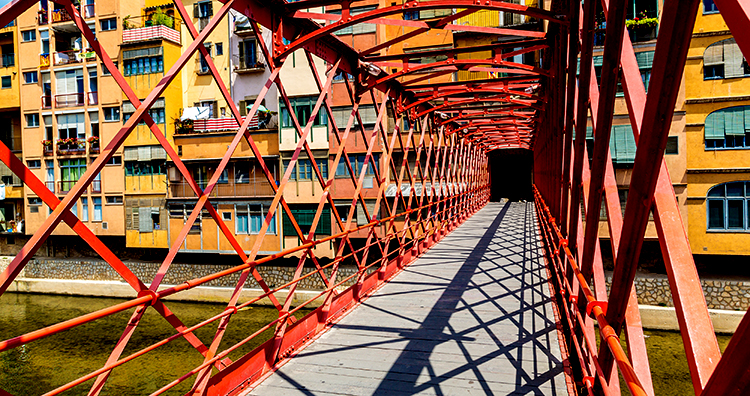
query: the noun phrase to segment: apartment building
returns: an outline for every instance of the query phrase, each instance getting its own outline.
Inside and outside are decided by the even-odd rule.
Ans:
[[[747,151],[750,147],[750,68],[712,0],[704,0],[696,19],[685,69],[686,80],[685,99],[685,109],[687,113],[686,137],[687,171],[687,228],[692,250],[697,259],[703,255],[740,256],[750,254],[750,156]]]
[[[18,59],[17,55],[18,41],[17,31],[14,22],[0,30],[0,141],[20,159],[22,155],[22,128],[20,108],[20,87],[24,77],[18,74]],[[0,219],[0,250],[14,252],[25,242],[24,233],[24,190],[22,181],[4,164],[0,162]]]
[[[109,142],[121,127],[122,93],[109,72],[98,59],[66,10],[59,5],[49,2],[41,2],[38,9],[29,9],[17,18],[19,72],[21,117],[23,121],[23,159],[37,177],[46,183],[48,188],[60,197],[64,196],[80,178],[99,153],[100,145]],[[125,192],[122,155],[118,153],[105,167],[75,205],[73,211],[96,235],[125,237],[123,198]],[[123,31],[122,15],[136,15],[144,5],[136,1],[123,1],[115,0],[98,4],[88,1],[77,6],[88,27],[94,32],[98,41],[113,61],[119,62]],[[24,232],[29,235],[36,231],[51,211],[30,189],[25,188],[26,204],[24,210],[26,225]],[[72,229],[62,226],[53,231],[52,243],[55,235],[73,235]]]
[[[167,153],[145,122],[140,122],[123,144],[125,226],[127,247],[152,248],[169,248],[167,206]],[[181,53],[182,20],[173,5],[149,0],[136,16],[123,18],[123,32],[121,48],[121,69],[125,78],[139,100],[143,100],[159,82]],[[169,143],[175,148],[173,140],[175,121],[179,119],[183,105],[183,81],[181,77],[186,72],[180,72],[150,109],[149,114],[158,128],[160,134],[164,135]],[[122,93],[122,122],[127,121],[137,107]]]
[[[182,74],[184,107],[175,124],[174,141],[181,159],[201,189],[207,186],[236,134],[239,126],[204,57],[198,53],[194,58],[195,69],[187,68]],[[244,251],[251,252],[274,195],[273,190],[248,143],[244,139],[232,154],[230,162],[218,178],[217,184],[210,196],[213,205]],[[246,17],[233,11],[210,35],[206,46],[224,84],[229,89],[230,99],[238,108],[243,120],[270,74],[259,46],[259,42]],[[167,166],[169,193],[167,204],[169,214],[168,229],[170,242],[176,238],[197,201],[197,196],[170,161]],[[203,210],[187,236],[181,252],[233,254],[234,249],[207,211]],[[270,172],[278,179],[279,145],[275,117],[267,119],[256,114],[250,121],[250,133]],[[203,29],[213,15],[213,10],[223,6],[220,2],[201,1],[186,4],[187,9],[193,11],[191,23],[199,30]],[[281,225],[277,215],[273,217],[258,254],[272,254],[280,251],[280,233]],[[264,106],[272,112],[278,111],[275,88],[265,96]],[[265,31],[266,40],[270,41],[270,32]],[[183,26],[183,36],[190,33]]]

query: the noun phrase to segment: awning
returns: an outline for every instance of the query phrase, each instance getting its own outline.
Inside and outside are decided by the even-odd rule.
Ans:
[[[193,120],[197,120],[208,119],[210,116],[210,107],[187,107],[183,109],[183,113],[180,119],[182,121],[189,120],[187,119]]]

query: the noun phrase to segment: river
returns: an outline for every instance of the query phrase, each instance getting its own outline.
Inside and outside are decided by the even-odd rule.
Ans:
[[[102,367],[132,312],[130,310],[40,340],[0,354],[0,388],[16,396],[39,395]],[[0,297],[0,339],[6,339],[119,303],[124,300],[46,295],[7,293]],[[202,356],[182,339],[178,339],[114,370],[102,394],[116,395],[147,394],[155,391],[179,376],[202,363]],[[689,395],[693,393],[682,343],[679,333],[663,331],[646,331],[648,348],[656,395]],[[222,349],[237,342],[277,317],[277,310],[266,307],[252,307],[235,315],[222,342]],[[125,356],[174,334],[174,329],[152,309],[149,309],[124,352]],[[187,326],[193,325],[222,311],[223,305],[211,304],[169,302],[168,306]],[[229,356],[234,360],[271,337],[271,332],[267,331]],[[216,324],[211,324],[195,332],[202,341],[210,340],[215,332]],[[191,378],[167,394],[184,394],[194,382]],[[65,395],[86,395],[92,382],[74,388]],[[718,336],[722,351],[729,340],[729,336]]]

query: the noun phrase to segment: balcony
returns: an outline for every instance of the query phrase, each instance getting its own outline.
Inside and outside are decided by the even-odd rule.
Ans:
[[[94,180],[91,182],[90,189],[91,193],[101,193],[102,191],[101,184],[101,180]]]
[[[40,10],[38,13],[38,18],[37,16],[38,24],[41,25],[46,25],[49,23],[49,19],[47,10]]]
[[[138,18],[129,18],[123,20],[123,28],[124,26],[122,41],[124,43],[155,40],[165,40],[180,44],[180,20],[171,18],[166,20],[162,19],[159,23],[149,19],[142,23],[142,27],[137,21]],[[153,14],[151,17],[154,18]]]
[[[55,95],[55,107],[60,108],[66,107],[70,107],[83,106],[84,104],[85,93],[74,93],[70,94],[63,94]]]
[[[98,92],[94,91],[95,92],[88,92],[87,95],[87,104],[90,105],[97,105],[98,103]]]
[[[50,95],[45,95],[41,96],[41,104],[43,109],[48,109],[52,107],[52,96]]]
[[[73,17],[63,8],[59,8],[61,9],[54,9],[52,12],[52,21],[53,23],[71,21]]]
[[[3,53],[1,58],[0,61],[1,62],[0,67],[10,67],[15,66],[15,54],[13,53]]]
[[[233,117],[227,117],[225,118],[216,118],[193,120],[187,120],[175,123],[176,129],[176,134],[210,133],[214,132],[231,131],[237,131],[240,126]],[[249,124],[249,129],[259,129],[259,123],[257,113],[251,120]],[[243,117],[241,121],[245,122],[245,117]]]
[[[48,156],[52,156],[54,152],[53,146],[53,142],[50,140],[44,140],[42,141],[43,149],[43,155]]]
[[[58,193],[63,194],[67,193],[70,191],[77,181],[77,180],[73,181],[62,181],[58,182]]]
[[[86,141],[80,139],[74,138],[68,138],[66,139],[58,139],[56,143],[57,147],[57,155],[81,155],[86,153]]]
[[[85,57],[83,52],[79,50],[68,50],[64,51],[54,52],[54,62],[55,66],[70,64],[80,63],[84,61]]]
[[[244,56],[232,55],[232,62],[234,66],[234,71],[239,74],[248,73],[260,72],[265,71],[266,65],[262,58],[260,59],[254,56]]]
[[[212,197],[252,197],[273,196],[274,192],[272,188],[265,179],[261,181],[246,183],[218,183],[209,196]],[[170,192],[172,198],[194,198],[197,196],[187,182],[170,182]],[[198,184],[203,189],[207,186]]]
[[[92,136],[87,140],[89,144],[89,150],[90,154],[99,154],[100,152],[100,141],[98,136]]]
[[[43,53],[45,54],[40,54],[40,67],[49,67],[50,65],[50,55],[47,53]]]

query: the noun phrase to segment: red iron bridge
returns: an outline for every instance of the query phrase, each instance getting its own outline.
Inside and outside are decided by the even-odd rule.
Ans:
[[[485,394],[654,395],[651,373],[632,282],[649,217],[653,211],[695,394],[702,395],[750,395],[750,319],[746,315],[722,356],[719,349],[663,157],[689,43],[700,0],[664,0],[649,90],[646,94],[625,23],[627,1],[548,1],[536,7],[494,0],[450,0],[387,2],[365,12],[351,13],[357,1],[307,0],[226,0],[200,31],[186,22],[188,45],[145,100],[137,97],[70,0],[59,1],[136,110],[112,139],[101,142],[101,152],[61,201],[2,143],[0,158],[53,212],[0,276],[0,294],[5,291],[55,228],[65,222],[133,288],[133,299],[0,342],[0,351],[7,351],[126,310],[134,310],[119,339],[100,368],[46,394],[85,390],[91,396],[107,391],[107,378],[120,367],[179,338],[204,360],[189,372],[178,372],[154,394],[170,393],[176,385],[189,384],[189,394],[226,395],[327,394]],[[140,122],[145,122],[197,196],[197,202],[153,279],[140,279],[69,210]],[[302,154],[314,158],[307,140],[318,112],[327,112],[331,134],[338,143],[331,170],[343,160],[355,191],[348,213],[341,213],[331,189],[333,175],[325,178],[314,160],[311,165],[322,190],[310,232],[303,232],[283,196],[293,165],[277,181],[248,130],[270,87],[274,85],[287,108],[293,108],[279,70],[293,52],[302,50],[320,92],[308,120],[289,114],[298,137],[291,164]],[[147,111],[197,52],[202,54],[239,128],[214,176],[201,188]],[[248,143],[275,194],[254,248],[246,254],[208,198],[239,143]],[[248,17],[271,75],[243,118],[203,43],[232,9]],[[242,260],[241,265],[163,289],[160,285],[201,210],[207,210]],[[608,149],[619,70],[637,148],[625,212],[622,216]],[[223,312],[187,327],[163,299],[238,273],[240,278]],[[420,55],[424,62],[413,63],[414,54],[380,54],[382,50],[429,30],[459,30],[510,36],[521,39],[476,47],[438,49]],[[379,138],[383,147],[383,166],[374,167],[374,186],[380,190],[373,213],[364,202],[365,167],[355,174],[345,144],[357,133],[367,146],[366,165]],[[222,345],[223,337],[243,308],[268,298],[279,316],[233,345]],[[523,172],[524,164],[496,168],[492,159],[514,151],[530,155],[525,200],[490,202],[493,190],[510,175]],[[456,19],[487,9],[543,20],[543,32],[457,25]],[[367,49],[354,50],[334,33],[359,24],[417,28]],[[750,54],[750,3],[737,0],[714,0],[744,54]],[[269,256],[257,255],[276,209],[287,215],[301,243]],[[175,334],[137,351],[126,349],[131,336],[151,309],[172,325]],[[605,204],[615,266],[611,287],[606,291],[598,234],[601,202]],[[256,267],[290,256],[299,261],[292,282],[269,287]],[[345,125],[337,125],[330,102],[332,79],[343,74],[353,109]],[[592,53],[598,2],[607,20],[601,80],[594,77]],[[301,305],[291,306],[299,281],[318,276],[326,288]],[[433,83],[430,79],[458,71],[491,71],[490,79]],[[36,1],[15,0],[0,10],[0,26],[6,26]],[[363,129],[359,109],[364,97],[375,106],[377,121],[371,130]],[[314,236],[324,208],[330,209],[337,227],[329,237]],[[273,336],[239,358],[229,359],[230,354],[270,330]],[[428,20],[401,19],[403,13],[450,9],[444,16]],[[264,289],[262,296],[238,304],[239,293],[252,281]],[[591,111],[596,139],[589,157],[585,143],[587,112]],[[315,247],[323,243],[335,246],[335,259],[324,263],[316,257]],[[512,62],[513,55],[537,53],[534,66]],[[337,272],[341,263],[354,263],[359,271],[345,278]],[[194,331],[209,325],[217,329],[212,339],[199,339]],[[356,206],[366,213],[367,224],[352,223]],[[364,246],[352,244],[352,233],[366,233]],[[185,21],[192,20],[180,0],[174,6]],[[389,183],[411,186],[386,196]],[[327,73],[317,73],[314,58],[324,59]],[[317,300],[319,306],[302,317],[294,316]],[[476,60],[472,54],[489,50],[493,56]],[[270,42],[259,32],[262,27],[272,32]],[[389,73],[382,65],[401,64]]]

